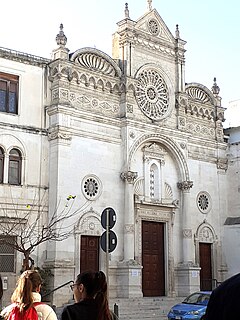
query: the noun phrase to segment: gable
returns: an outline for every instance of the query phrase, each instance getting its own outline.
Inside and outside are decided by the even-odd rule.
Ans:
[[[145,14],[136,21],[135,29],[145,33],[160,40],[173,44],[175,43],[175,39],[174,37],[163,20],[155,9],[153,9]]]

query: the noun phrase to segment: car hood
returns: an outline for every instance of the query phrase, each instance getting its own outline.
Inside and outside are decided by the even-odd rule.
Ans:
[[[172,310],[176,310],[180,312],[185,312],[194,311],[199,310],[197,311],[205,310],[206,308],[206,306],[200,305],[191,304],[187,304],[181,303],[183,304],[178,304],[173,306],[172,309]]]

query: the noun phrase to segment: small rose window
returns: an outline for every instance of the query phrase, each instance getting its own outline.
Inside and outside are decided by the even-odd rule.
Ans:
[[[93,200],[97,199],[100,195],[102,190],[102,185],[100,180],[97,176],[93,175],[89,175],[85,177],[82,182],[82,191],[86,199],[87,198],[89,200]]]
[[[200,192],[197,197],[197,205],[200,212],[204,213],[208,213],[210,211],[211,207],[211,199],[210,195],[206,192]]]

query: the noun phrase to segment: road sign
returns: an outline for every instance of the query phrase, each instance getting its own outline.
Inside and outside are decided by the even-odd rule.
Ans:
[[[109,208],[104,209],[101,216],[101,223],[103,228],[106,229],[107,227],[107,221],[108,219],[108,223],[109,229],[112,229],[116,222],[116,214],[113,208],[107,207]],[[108,214],[108,218],[107,216]]]
[[[108,231],[109,236],[108,247],[109,250],[108,251],[109,253],[113,251],[114,251],[115,247],[116,249],[117,243],[117,237],[115,233],[111,230]],[[107,242],[107,231],[106,231],[102,234],[100,242],[102,250],[105,252],[106,252]]]

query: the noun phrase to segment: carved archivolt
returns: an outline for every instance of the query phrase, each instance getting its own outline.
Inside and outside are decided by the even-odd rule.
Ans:
[[[86,235],[94,235],[98,236],[101,235],[102,231],[101,220],[100,222],[100,217],[96,212],[91,209],[89,209],[91,210],[82,215],[78,222],[78,224],[76,228],[76,233],[80,233]]]
[[[135,141],[129,153],[129,156],[128,167],[131,168],[131,163],[134,155],[138,148],[142,145],[147,143],[151,141],[155,141],[160,143],[170,150],[174,157],[177,161],[179,165],[180,170],[182,174],[182,179],[185,180],[189,181],[190,179],[189,172],[186,160],[184,155],[182,151],[178,145],[170,138],[162,135],[156,134],[145,134],[147,135],[142,135],[139,139]]]
[[[195,236],[195,240],[199,242],[208,243],[212,243],[216,241],[217,241],[217,237],[213,228],[213,227],[204,221],[198,228]]]

